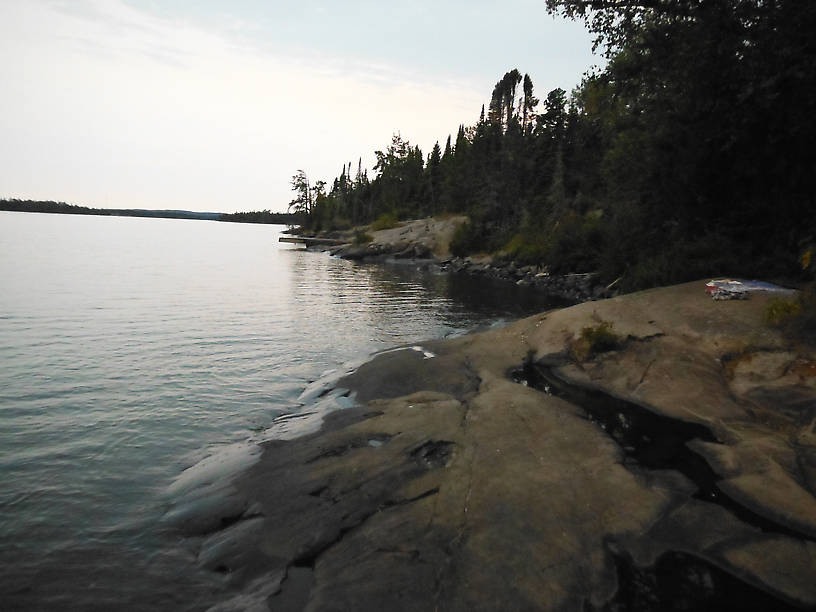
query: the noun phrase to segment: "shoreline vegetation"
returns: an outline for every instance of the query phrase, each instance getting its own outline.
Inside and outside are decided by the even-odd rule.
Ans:
[[[569,301],[570,303],[611,297],[618,294],[615,283],[602,283],[597,273],[551,274],[545,265],[520,265],[510,258],[485,254],[461,257],[451,254],[451,242],[463,224],[468,222],[467,217],[460,215],[443,215],[439,217],[395,222],[384,227],[375,223],[344,231],[320,232],[318,240],[336,241],[341,244],[329,246],[318,243],[307,248],[328,252],[332,255],[351,260],[366,262],[396,261],[409,262],[442,273],[465,273],[513,283],[519,286],[526,286]],[[313,237],[299,231],[299,236],[307,239]]]
[[[228,222],[269,224],[294,225],[301,223],[303,219],[295,213],[274,213],[269,210],[231,213],[203,212],[180,210],[120,209],[103,209],[70,204],[63,202],[10,199],[0,199],[0,211],[49,213],[54,214],[62,214],[159,218],[206,220]]]
[[[816,102],[810,91],[816,79],[816,45],[809,33],[816,28],[816,4],[789,1],[729,0],[721,2],[609,2],[605,0],[547,0],[550,13],[586,22],[606,60],[605,67],[591,70],[571,93],[557,87],[539,98],[530,76],[512,68],[497,82],[475,125],[463,125],[425,152],[398,132],[376,158],[372,177],[359,160],[343,164],[339,176],[327,183],[299,169],[291,179],[295,196],[289,208],[305,216],[304,231],[318,233],[451,214],[468,216],[452,240],[452,255],[463,258],[486,254],[525,266],[546,267],[551,274],[593,273],[605,286],[616,281],[619,290],[630,291],[717,275],[781,280],[789,284],[812,279],[812,270],[803,271],[803,261],[816,253],[816,174],[809,159],[816,130]]]

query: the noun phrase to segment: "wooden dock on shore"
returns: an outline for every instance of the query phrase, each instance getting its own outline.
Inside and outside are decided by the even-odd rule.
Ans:
[[[279,238],[279,242],[300,244],[304,244],[306,247],[317,246],[337,246],[349,243],[347,241],[335,239],[294,236],[284,236]]]

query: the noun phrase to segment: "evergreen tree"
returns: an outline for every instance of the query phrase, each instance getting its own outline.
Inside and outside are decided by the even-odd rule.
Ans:
[[[298,214],[302,214],[309,215],[312,210],[312,193],[310,187],[309,180],[306,174],[303,170],[298,170],[291,180],[292,188],[296,195],[294,199],[290,202],[288,207],[289,211]]]
[[[522,115],[522,132],[526,135],[532,130],[535,107],[538,105],[539,101],[533,94],[533,84],[531,78],[525,73],[523,82]]]

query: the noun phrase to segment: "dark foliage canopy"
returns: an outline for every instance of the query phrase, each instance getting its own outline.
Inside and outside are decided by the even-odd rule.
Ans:
[[[529,76],[511,69],[496,84],[486,111],[475,126],[463,127],[426,158],[399,135],[378,155],[374,179],[345,167],[328,192],[316,195],[308,223],[315,229],[366,223],[387,212],[404,218],[458,211],[471,217],[454,244],[457,252],[494,251],[520,260],[548,264],[553,271],[600,271],[609,279],[623,276],[624,286],[641,287],[714,274],[757,276],[796,275],[801,257],[816,241],[816,157],[811,150],[816,123],[816,2],[786,0],[547,0],[550,12],[585,22],[608,61],[606,69],[589,74],[571,95],[557,88],[538,101]]]

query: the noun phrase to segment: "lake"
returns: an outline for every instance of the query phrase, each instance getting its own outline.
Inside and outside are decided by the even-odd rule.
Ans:
[[[340,372],[375,352],[408,343],[462,333],[543,310],[551,304],[545,295],[509,284],[495,285],[482,278],[437,274],[410,264],[359,264],[277,243],[283,227],[199,221],[0,212],[0,565],[0,608],[7,610],[77,609],[84,610],[205,610],[224,592],[224,577],[196,568],[197,542],[178,533],[161,520],[168,508],[168,489],[182,471],[231,444],[259,438],[284,419],[306,409],[300,395],[309,384],[333,370]]]

